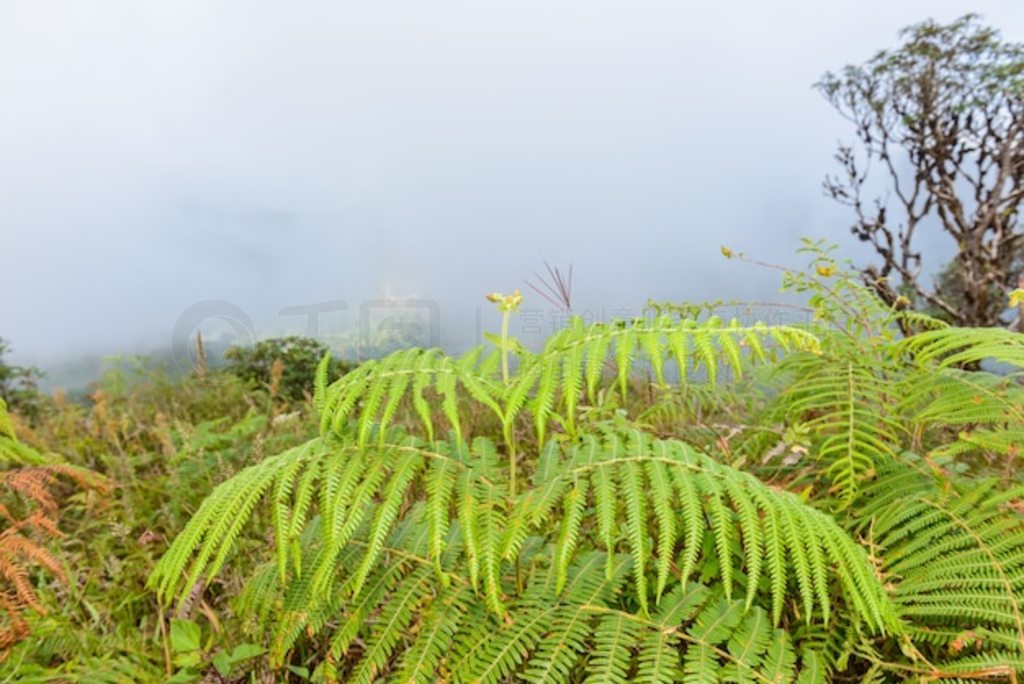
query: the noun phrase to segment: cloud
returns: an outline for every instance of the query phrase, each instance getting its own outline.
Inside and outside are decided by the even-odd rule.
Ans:
[[[287,324],[276,315],[282,307],[342,299],[355,311],[360,301],[385,294],[431,298],[439,303],[451,340],[471,338],[483,292],[517,287],[545,260],[574,265],[581,304],[595,309],[637,306],[647,299],[755,298],[776,290],[775,275],[738,269],[716,257],[720,243],[773,259],[789,259],[800,235],[845,239],[846,216],[819,193],[835,142],[850,131],[809,86],[824,70],[864,59],[895,40],[896,29],[929,16],[947,20],[973,9],[1011,38],[1024,39],[1024,6],[1010,1],[809,2],[699,4],[663,1],[381,2],[96,1],[11,0],[0,4],[0,219],[5,254],[0,329],[25,360],[44,360],[85,350],[111,351],[167,344],[177,316],[197,301],[221,298],[235,303],[268,329]]]

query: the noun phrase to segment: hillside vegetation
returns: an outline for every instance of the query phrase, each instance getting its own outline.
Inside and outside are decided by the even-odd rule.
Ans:
[[[783,289],[806,297],[789,326],[718,318],[715,306],[651,302],[647,318],[589,325],[576,317],[534,354],[502,330],[489,346],[455,357],[436,349],[404,349],[334,376],[329,355],[322,358],[306,396],[280,390],[288,359],[261,361],[270,377],[211,371],[175,381],[153,371],[107,377],[85,407],[51,399],[35,421],[13,417],[3,448],[33,457],[8,458],[4,478],[0,564],[5,612],[3,681],[645,682],[1014,681],[1024,672],[1024,504],[1016,475],[1024,433],[1024,335],[1000,329],[961,328],[883,304],[821,244],[806,243],[807,271],[782,269]],[[35,468],[45,468],[45,495],[13,486]],[[508,322],[523,301],[519,293],[490,296]],[[23,531],[34,501],[49,522]]]

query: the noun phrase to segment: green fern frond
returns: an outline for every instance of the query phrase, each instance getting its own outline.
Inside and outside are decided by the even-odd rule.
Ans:
[[[685,681],[701,682],[716,681],[720,679],[721,664],[719,660],[716,645],[729,639],[741,620],[743,608],[742,603],[730,601],[723,596],[708,609],[701,612],[687,632],[688,637],[693,641],[693,646],[688,649],[684,663]]]
[[[632,666],[633,652],[643,625],[623,614],[614,613],[601,616],[594,630],[592,654],[588,669],[587,684],[624,684],[630,680],[629,675]]]
[[[339,610],[345,617],[334,629],[330,652],[351,661],[356,638],[369,645],[347,677],[359,682],[381,673],[413,646],[400,636],[422,620],[436,626],[439,644],[464,628],[428,615],[437,595],[458,591],[467,614],[481,607],[496,620],[510,620],[511,629],[452,637],[462,655],[454,671],[471,678],[500,679],[514,672],[559,680],[575,671],[598,620],[564,604],[593,604],[598,596],[619,596],[627,575],[634,619],[656,619],[679,610],[678,592],[704,556],[705,534],[711,534],[712,562],[722,580],[723,601],[734,583],[749,582],[746,601],[730,602],[730,611],[756,610],[750,597],[768,596],[777,622],[791,589],[803,600],[803,617],[828,620],[831,603],[838,599],[873,631],[896,630],[892,608],[862,549],[825,514],[803,504],[795,495],[768,487],[754,477],[721,464],[681,442],[634,432],[584,438],[579,445],[560,448],[550,443],[528,486],[510,500],[504,483],[505,458],[490,440],[426,444],[397,434],[364,445],[329,435],[248,468],[216,489],[155,570],[152,580],[164,598],[187,593],[200,575],[211,578],[230,555],[238,534],[261,496],[272,498],[280,527],[295,542],[293,529],[305,530],[303,560],[290,569],[272,654],[278,663],[302,634],[326,629]],[[671,682],[678,672],[678,659],[664,658],[686,640],[684,635],[646,634],[637,644],[636,671]],[[543,581],[532,580],[520,595],[515,567],[539,567]],[[588,549],[601,539],[612,554],[577,552],[586,537]],[[428,664],[449,662],[436,653],[418,656],[418,673]],[[326,502],[330,517],[296,499]],[[770,581],[759,587],[761,555]],[[539,563],[537,551],[551,548],[550,562]],[[330,486],[331,496],[318,496],[318,488]],[[389,631],[373,631],[383,618]],[[467,645],[475,637],[486,643],[478,647]],[[565,514],[556,526],[556,510]]]
[[[1024,391],[1013,376],[1001,376],[983,372],[971,372],[953,368],[929,372],[912,374],[901,386],[902,410],[910,415],[917,424],[931,428],[942,428],[952,426],[1013,423],[1024,424]]]
[[[563,406],[569,421],[573,420],[579,396],[584,390],[590,403],[595,403],[606,365],[611,361],[615,365],[614,382],[625,399],[631,377],[642,361],[651,369],[658,384],[665,384],[665,367],[672,363],[678,368],[679,384],[686,385],[692,372],[703,371],[713,386],[717,378],[718,368],[723,363],[740,376],[749,356],[754,360],[766,358],[764,339],[770,339],[782,349],[820,352],[820,343],[814,335],[799,327],[758,325],[744,326],[735,320],[726,323],[715,317],[700,322],[664,315],[651,320],[642,319],[586,325],[578,317],[571,320],[568,326],[550,338],[541,352],[523,361],[524,365],[504,395],[506,419],[517,414],[530,396],[539,441],[543,443],[550,418],[556,407]],[[752,351],[744,355],[743,347]]]
[[[796,375],[796,380],[779,396],[777,410],[787,422],[807,430],[816,438],[814,452],[844,502],[848,504],[853,501],[860,486],[877,467],[895,458],[906,430],[897,415],[886,415],[884,407],[893,404],[889,399],[895,389],[895,384],[868,364],[860,364],[848,359],[839,360],[803,355],[791,357],[780,365],[783,369]]]
[[[414,639],[399,661],[394,681],[431,684],[437,680],[436,674],[440,665],[451,648],[457,631],[467,614],[469,602],[469,589],[464,586],[453,586],[437,595],[428,597],[427,609],[418,619],[419,628]]]
[[[657,528],[657,515],[649,513],[667,507],[663,498],[655,502],[649,497],[660,489],[645,487],[642,495],[632,481],[638,480],[636,464],[658,463],[673,474],[678,486],[671,507],[684,526],[683,573],[694,567],[703,542],[703,529],[711,530],[724,592],[730,593],[733,578],[744,569],[756,580],[760,575],[761,555],[767,553],[772,600],[779,605],[791,577],[795,580],[809,621],[814,606],[821,608],[827,620],[831,590],[829,577],[835,578],[868,623],[882,630],[893,625],[892,611],[862,549],[844,534],[830,517],[803,504],[794,495],[769,488],[755,478],[718,463],[681,442],[655,439],[636,431],[623,438],[612,433],[603,439],[590,437],[570,452],[557,477],[572,482],[588,477],[594,494],[598,538],[612,551],[619,549],[619,539],[634,558],[649,555],[651,544],[646,529]],[[556,547],[556,556],[564,565],[570,535],[562,534],[567,543]],[[653,518],[647,525],[637,525],[639,516]],[[634,589],[646,588],[646,583],[634,582]],[[645,607],[646,601],[637,595],[638,604]],[[747,561],[742,566],[735,559]]]
[[[314,377],[314,384],[313,405],[317,413],[322,415],[325,407],[331,357],[330,352],[326,352],[317,365]]]
[[[995,482],[981,482],[967,490],[953,487],[927,472],[902,465],[889,468],[866,492],[861,516],[874,545],[884,552],[882,572],[892,577],[895,588],[893,596],[899,615],[907,622],[909,636],[922,645],[929,644],[930,659],[943,671],[960,673],[966,680],[968,670],[948,669],[947,665],[962,659],[954,657],[980,647],[987,654],[1010,651],[1013,655],[1003,663],[1020,662],[1024,655],[1024,519],[1015,506],[1022,490],[998,491]]]
[[[913,420],[922,443],[931,447],[930,455],[939,461],[959,459],[971,454],[995,454],[1016,459],[1024,442],[1024,392],[1016,375],[1002,376],[985,372],[968,372],[953,367],[912,374],[903,385],[905,397],[901,407]]]
[[[992,361],[1008,364],[1018,368],[1024,368],[1024,334],[1014,331],[996,328],[973,328],[949,327],[935,330],[924,331],[906,338],[901,345],[904,350],[909,353],[920,363],[934,363],[941,368],[954,367],[986,361]]]
[[[766,653],[771,642],[772,626],[768,614],[760,609],[754,609],[744,617],[738,628],[734,630],[727,643],[728,652],[736,659],[723,667],[723,680],[728,681],[753,681],[753,673],[760,664]]]
[[[460,391],[501,417],[502,409],[498,402],[502,390],[495,385],[491,374],[485,371],[486,361],[481,361],[482,350],[476,348],[457,360],[437,350],[408,349],[395,352],[377,361],[369,361],[328,386],[324,392],[321,430],[343,431],[349,418],[356,417],[359,443],[365,445],[372,430],[384,435],[403,401],[408,398],[430,440],[437,430],[432,405],[439,396],[441,412],[452,430],[461,435],[463,420],[460,414]]]

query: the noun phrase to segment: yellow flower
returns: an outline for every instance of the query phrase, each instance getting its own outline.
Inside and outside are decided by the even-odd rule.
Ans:
[[[1009,297],[1009,306],[1013,307],[1018,306],[1024,306],[1024,289],[1017,288],[1010,292]]]
[[[722,254],[725,258],[732,258],[733,254],[732,250],[725,246],[720,246],[720,250]]]
[[[818,275],[822,277],[832,277],[835,273],[835,268],[831,266],[818,266],[816,270]]]
[[[517,288],[512,294],[507,295],[497,292],[491,292],[486,295],[487,300],[498,305],[498,310],[502,312],[517,312],[524,299],[522,294]]]

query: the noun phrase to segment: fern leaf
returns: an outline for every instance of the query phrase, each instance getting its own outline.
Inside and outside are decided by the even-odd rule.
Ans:
[[[624,684],[628,681],[628,675],[632,667],[633,651],[637,644],[641,628],[640,624],[619,613],[602,616],[595,630],[593,652],[588,668],[587,684]]]
[[[723,681],[747,682],[755,679],[754,674],[757,670],[770,643],[772,632],[770,617],[761,609],[755,608],[747,613],[738,627],[729,638],[727,648],[731,659],[723,668]]]
[[[657,571],[656,602],[659,602],[669,579],[677,538],[677,514],[671,503],[674,497],[672,478],[666,466],[662,463],[650,460],[646,464],[651,490],[651,498],[657,522]]]
[[[314,384],[313,405],[317,413],[322,415],[327,401],[326,393],[327,395],[328,374],[330,366],[331,356],[328,350],[318,362],[314,377]]]
[[[587,496],[588,480],[580,479],[565,495],[563,503],[563,512],[561,529],[556,546],[556,557],[555,561],[556,575],[556,592],[561,593],[566,581],[569,566],[579,541],[580,528],[587,503]]]
[[[762,665],[761,675],[769,682],[780,684],[793,681],[794,677],[795,657],[788,633],[780,629],[775,629]]]
[[[456,633],[466,614],[466,604],[469,599],[467,587],[456,586],[430,600],[430,610],[425,616],[421,616],[415,639],[402,655],[397,673],[394,677],[395,681],[422,684],[432,684],[438,680],[437,671],[453,642]]]
[[[626,520],[628,530],[627,538],[633,561],[634,584],[641,612],[645,616],[648,611],[646,569],[646,560],[649,554],[649,543],[647,533],[647,500],[642,466],[635,462],[626,462],[619,469],[624,497]]]
[[[448,534],[450,523],[450,508],[456,481],[456,466],[451,459],[442,458],[434,460],[431,464],[426,485],[427,497],[426,514],[428,522],[430,543],[430,554],[439,577],[443,576],[441,558],[445,548],[445,539]]]
[[[723,588],[727,599],[731,598],[731,594],[733,586],[733,565],[732,556],[734,527],[731,512],[725,505],[722,488],[717,478],[703,474],[698,478],[698,485],[708,497],[706,512],[710,520],[710,528],[712,533]]]
[[[648,631],[641,639],[638,656],[637,680],[654,684],[672,684],[679,680],[678,649],[678,636],[673,633],[665,633],[658,631]]]
[[[422,568],[413,573],[399,585],[381,611],[375,625],[373,637],[369,642],[368,647],[361,655],[358,666],[349,681],[365,684],[372,684],[385,666],[400,640],[413,620],[415,609],[427,598],[431,582],[431,576],[428,569]]]
[[[404,454],[391,472],[382,504],[377,508],[370,532],[365,554],[351,581],[352,583],[351,591],[357,594],[365,580],[377,563],[392,528],[398,518],[399,510],[407,495],[407,489],[425,463],[423,458],[417,451]]]

